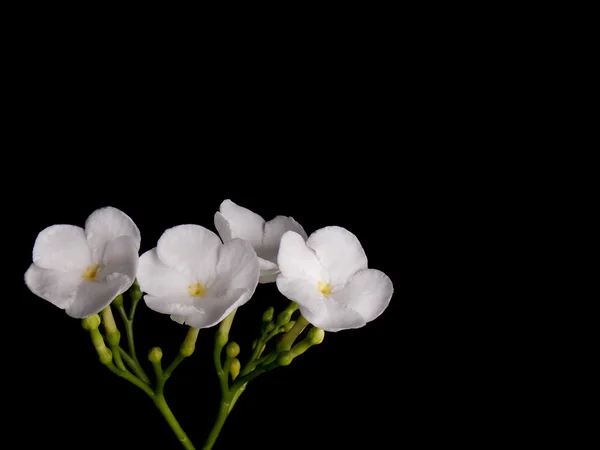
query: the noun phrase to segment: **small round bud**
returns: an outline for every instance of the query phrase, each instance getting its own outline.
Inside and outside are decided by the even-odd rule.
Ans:
[[[307,334],[307,340],[309,340],[312,345],[316,345],[322,343],[324,339],[325,334],[324,330],[323,330],[319,328],[315,327],[311,329],[310,329],[308,333]]]
[[[268,333],[272,331],[275,327],[275,323],[271,322],[267,324],[266,325],[264,328],[264,333]]]
[[[283,330],[281,331],[286,332],[287,332],[291,330],[291,329],[295,324],[296,322],[292,320],[286,324],[282,326]]]
[[[107,333],[107,340],[110,346],[118,346],[120,341],[120,332],[117,330],[114,331],[109,333]]]
[[[111,364],[112,360],[112,354],[111,350],[106,347],[102,347],[104,348],[97,349],[100,361],[103,365]]]
[[[287,310],[283,310],[277,317],[276,324],[277,326],[281,326],[286,324],[290,321],[292,313]]]
[[[93,330],[98,329],[98,328],[100,324],[100,318],[98,314],[93,315],[86,318],[82,319],[82,325],[85,330],[89,331]]]
[[[265,311],[262,317],[262,321],[266,323],[270,322],[273,320],[274,314],[274,307],[271,306]]]
[[[153,363],[157,363],[161,361],[163,355],[162,351],[160,347],[155,347],[150,350],[148,357],[149,361]]]
[[[116,307],[118,308],[122,306],[123,306],[123,298],[122,294],[120,294],[113,300],[112,304]]]
[[[226,347],[226,353],[228,357],[234,358],[238,356],[240,352],[240,345],[235,342],[229,342]]]
[[[231,362],[229,370],[233,380],[235,380],[239,374],[240,373],[241,365],[240,361],[236,358],[234,358]]]
[[[293,357],[294,357],[290,351],[286,351],[286,352],[281,353],[278,357],[277,361],[280,366],[286,366],[292,363]]]

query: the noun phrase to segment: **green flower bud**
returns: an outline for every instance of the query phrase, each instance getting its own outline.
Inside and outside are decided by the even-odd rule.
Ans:
[[[181,345],[180,348],[180,352],[182,356],[187,357],[191,356],[194,352],[195,350],[195,346],[189,346]]]
[[[226,353],[228,357],[234,358],[239,355],[240,351],[240,345],[235,342],[229,342],[226,347]]]
[[[236,358],[234,358],[231,362],[229,370],[232,377],[232,380],[235,380],[239,374],[240,373],[241,365],[240,361]]]
[[[111,347],[115,346],[115,347],[119,345],[120,339],[120,332],[117,330],[114,331],[109,333],[107,333],[107,340],[109,344]]]
[[[90,330],[90,334],[92,342],[94,346],[97,350],[100,350],[106,347],[105,344],[104,339],[102,335],[97,329],[94,330]]]
[[[276,324],[277,326],[281,326],[286,324],[289,323],[289,322],[291,318],[292,312],[291,312],[287,310],[283,310],[277,317]]]
[[[114,306],[118,308],[123,306],[123,298],[122,294],[119,294],[113,301],[112,303]]]
[[[310,341],[312,345],[317,345],[323,342],[325,334],[324,330],[323,330],[319,328],[315,327],[311,329],[310,329],[308,333],[307,332],[307,337],[306,339]]]
[[[293,302],[291,302],[286,308],[285,310],[289,312],[291,314],[296,311],[299,307],[297,303]]]
[[[255,340],[257,339],[253,340],[251,348],[253,350],[255,349],[257,344],[257,340]]]
[[[270,322],[273,320],[274,312],[274,307],[271,306],[265,311],[262,317],[262,321],[266,323]]]
[[[296,322],[293,320],[292,320],[286,324],[281,327],[283,328],[282,332],[286,332],[290,331],[293,326],[294,326]]]
[[[98,328],[100,324],[100,318],[98,314],[93,315],[86,318],[82,319],[82,325],[85,330],[89,331],[98,329]]]
[[[155,347],[150,350],[148,357],[149,361],[153,363],[157,363],[161,361],[162,359],[163,353],[160,347]]]
[[[96,348],[99,356],[100,361],[103,365],[107,365],[111,363],[112,361],[112,354],[111,350],[104,346],[100,349]]]
[[[264,332],[265,334],[271,332],[275,327],[275,325],[272,321],[264,326]]]
[[[136,302],[140,300],[143,294],[138,283],[137,278],[129,290],[129,295],[132,301]]]
[[[292,363],[293,357],[292,353],[290,351],[286,351],[288,352],[281,353],[278,357],[277,361],[280,366],[286,366]]]

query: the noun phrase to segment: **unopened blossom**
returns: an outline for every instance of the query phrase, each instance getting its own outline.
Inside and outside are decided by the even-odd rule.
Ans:
[[[75,318],[84,318],[97,313],[110,304],[116,296],[126,291],[134,282],[139,259],[140,235],[139,229],[128,215],[113,207],[106,207],[94,211],[85,222],[85,228],[71,225],[53,225],[40,232],[35,241],[33,251],[33,262],[25,274],[25,283],[34,294],[65,310],[68,315]]]
[[[181,225],[166,230],[160,238],[156,247],[142,255],[137,276],[141,290],[147,293],[144,297],[147,306],[155,311],[166,314],[170,314],[172,319],[182,324],[187,324],[195,328],[206,328],[217,324],[231,312],[246,303],[252,296],[257,286],[259,275],[259,263],[254,250],[248,242],[240,239],[233,239],[223,244],[217,235],[211,231],[198,225]]]
[[[292,231],[287,232],[282,236],[278,257],[278,265],[281,272],[277,277],[276,284],[281,293],[298,304],[302,315],[315,326],[331,332],[361,327],[378,317],[387,307],[393,293],[392,281],[381,271],[367,268],[367,258],[361,245],[356,236],[344,228],[332,226],[317,230],[306,240],[300,235]]]
[[[292,218],[280,215],[267,222],[259,215],[246,208],[239,206],[230,200],[226,200],[221,203],[219,212],[215,214],[215,226],[224,242],[236,238],[240,238],[249,242],[256,251],[259,261],[261,272],[259,282],[264,283],[274,282],[279,272],[277,264],[277,256],[281,238],[286,231],[294,231],[306,239],[307,235],[302,226]]]

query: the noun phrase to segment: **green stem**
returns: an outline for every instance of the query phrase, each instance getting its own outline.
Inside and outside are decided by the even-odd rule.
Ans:
[[[210,432],[208,437],[203,446],[203,450],[211,450],[213,447],[228,416],[230,409],[230,399],[229,394],[222,399],[220,403],[219,411],[214,425]]]
[[[119,370],[113,363],[108,363],[110,364],[106,364],[107,368],[120,377],[123,378],[141,389],[148,395],[152,398],[154,398],[154,393],[151,388],[129,372]]]
[[[296,321],[296,322],[289,332],[286,333],[278,344],[277,349],[279,352],[288,351],[291,349],[295,341],[309,323],[301,314]]]
[[[164,376],[166,380],[170,377],[172,373],[175,369],[186,357],[180,353],[178,353],[174,360],[164,372]]]
[[[153,398],[155,404],[175,434],[182,445],[186,450],[195,450],[194,446],[176,419],[169,407],[163,394],[155,394]]]
[[[133,328],[133,319],[135,311],[135,307],[138,302],[133,302],[130,318],[128,318],[125,310],[122,304],[117,307],[120,315],[125,325],[127,337],[129,352],[131,356],[130,358],[134,363],[133,367],[128,361],[128,363],[137,376],[149,385],[150,381],[138,360],[136,355]]]

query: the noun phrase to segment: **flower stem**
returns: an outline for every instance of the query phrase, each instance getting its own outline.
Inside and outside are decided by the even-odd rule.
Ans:
[[[230,400],[229,395],[225,395],[222,399],[220,403],[219,411],[215,422],[203,447],[203,450],[211,450],[213,447],[228,416],[230,409]]]
[[[163,394],[162,393],[152,396],[155,404],[175,434],[182,445],[186,450],[195,450],[194,446],[176,419],[169,407]]]
[[[117,306],[119,312],[122,320],[125,325],[125,331],[126,329],[130,360],[134,363],[133,367],[127,360],[128,358],[124,357],[124,358],[128,364],[138,377],[146,383],[150,385],[150,381],[138,360],[136,355],[133,328],[133,320],[136,306],[138,302],[137,301],[133,303],[129,319],[126,313],[124,306],[121,304]]]

